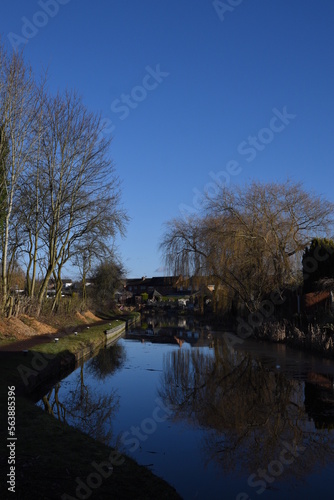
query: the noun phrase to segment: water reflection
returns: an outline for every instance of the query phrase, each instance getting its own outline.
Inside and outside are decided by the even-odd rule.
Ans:
[[[115,345],[113,348],[101,350],[90,362],[85,365],[82,362],[81,368],[74,373],[71,379],[71,388],[62,391],[62,382],[56,384],[42,399],[42,401],[45,411],[59,419],[61,421],[79,428],[84,432],[96,439],[110,445],[112,438],[112,422],[115,415],[119,408],[119,397],[116,391],[110,387],[107,391],[99,392],[94,381],[93,383],[85,382],[86,375],[93,375],[95,379],[102,380],[113,373],[123,365],[125,358],[125,353],[124,348],[120,345]]]
[[[329,429],[317,430],[314,422],[308,416],[305,404],[304,383],[287,377],[282,373],[270,371],[259,360],[246,353],[228,348],[223,340],[214,343],[214,349],[198,350],[199,349],[175,350],[165,355],[164,362],[164,370],[159,393],[166,402],[173,407],[175,420],[184,420],[196,427],[200,426],[207,430],[201,446],[207,462],[213,461],[226,472],[247,471],[251,474],[265,467],[283,454],[287,461],[293,459],[293,467],[285,467],[284,473],[298,478],[307,475],[318,465],[334,458],[333,445],[334,435]]]
[[[193,318],[188,316],[166,315],[158,314],[154,315],[150,313],[142,316],[141,326],[127,333],[126,338],[133,340],[149,341],[153,343],[168,344],[178,344],[181,348],[184,343],[199,347],[208,346],[212,337],[211,328],[207,325],[203,326]]]
[[[101,349],[97,355],[89,361],[87,368],[88,372],[93,375],[99,380],[103,380],[107,377],[113,374],[119,369],[123,366],[126,359],[126,353],[123,345],[117,343],[106,349]]]
[[[199,325],[177,322],[169,327],[165,327],[165,317],[161,322],[148,318],[155,334],[150,335],[136,329],[108,349],[102,351],[50,391],[43,399],[45,409],[60,419],[75,425],[91,435],[117,446],[119,442],[132,457],[172,484],[185,499],[206,498],[213,500],[222,498],[249,499],[265,491],[265,498],[333,498],[323,494],[334,471],[333,443],[334,405],[334,365],[332,361],[310,356],[300,351],[292,351],[284,346],[246,341],[233,349],[224,342],[225,334]],[[157,395],[161,397],[166,408],[171,409],[170,418],[155,420]],[[134,437],[139,446],[134,447]]]

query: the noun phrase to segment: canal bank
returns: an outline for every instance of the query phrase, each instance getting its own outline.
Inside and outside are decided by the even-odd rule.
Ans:
[[[1,347],[0,352],[3,356],[12,356],[16,352],[22,352],[24,362],[18,365],[18,371],[22,384],[21,390],[27,393],[33,393],[39,386],[47,384],[49,380],[61,379],[76,368],[85,360],[97,353],[100,349],[108,346],[117,341],[120,336],[140,320],[140,314],[122,319],[117,319],[77,328],[73,333],[60,333],[53,335],[47,335],[39,336],[29,339],[25,342],[12,343]]]
[[[257,340],[264,340],[276,343],[282,343],[299,350],[306,351],[329,358],[334,358],[334,324],[330,323],[323,325],[309,323],[308,325],[299,326],[288,320],[273,322],[266,322],[254,328],[251,335]]]
[[[15,471],[15,492],[17,498],[30,499],[32,492],[35,499],[103,498],[180,498],[175,491],[164,481],[156,477],[146,468],[140,466],[126,456],[117,455],[114,450],[105,444],[97,441],[43,411],[34,404],[38,392],[60,372],[65,374],[75,362],[80,364],[87,356],[93,355],[108,342],[116,341],[126,329],[126,321],[119,325],[101,325],[88,328],[84,331],[48,344],[37,345],[27,352],[0,353],[0,372],[2,381],[0,395],[0,404],[2,417],[0,470],[2,479],[0,489],[2,498],[9,498],[9,493],[6,478],[11,470]],[[15,433],[16,451],[15,462],[10,470],[8,460],[6,415],[8,399],[8,387],[15,388]],[[106,334],[106,326],[111,326]]]

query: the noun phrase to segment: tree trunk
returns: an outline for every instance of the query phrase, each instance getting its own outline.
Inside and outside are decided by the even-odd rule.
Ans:
[[[42,305],[46,295],[48,284],[50,280],[53,270],[52,266],[49,266],[46,274],[42,283],[41,287],[39,291],[38,298],[37,309],[36,313],[37,317],[39,316],[41,311]]]
[[[57,312],[60,304],[61,299],[62,285],[62,281],[59,275],[55,277],[56,289],[56,293],[52,308],[52,312]]]
[[[9,230],[9,212],[6,217],[5,224],[4,240],[3,244],[2,265],[2,308],[4,312],[6,307],[8,296],[8,271],[7,267],[8,267],[7,263],[8,255]]]

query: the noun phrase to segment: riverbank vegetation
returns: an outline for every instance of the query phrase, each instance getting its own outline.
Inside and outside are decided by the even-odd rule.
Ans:
[[[289,180],[283,183],[264,183],[254,182],[246,187],[232,186],[217,186],[216,195],[204,198],[201,212],[197,211],[185,218],[174,219],[168,222],[161,244],[167,265],[176,275],[195,276],[212,289],[211,302],[214,313],[222,319],[232,318],[240,334],[253,335],[260,329],[285,321],[297,326],[302,330],[311,323],[320,324],[334,323],[332,300],[334,269],[334,242],[329,238],[333,233],[333,204],[317,195],[306,191],[301,184]],[[323,290],[327,292],[327,304],[320,304],[320,294]]]

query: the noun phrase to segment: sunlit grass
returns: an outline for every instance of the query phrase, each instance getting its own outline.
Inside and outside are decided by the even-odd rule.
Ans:
[[[57,355],[63,352],[75,353],[84,348],[91,347],[89,348],[100,347],[103,342],[104,342],[106,329],[111,329],[120,325],[122,321],[114,320],[110,321],[110,325],[103,324],[103,325],[90,326],[90,327],[78,332],[77,335],[73,334],[65,336],[62,339],[60,333],[58,343],[53,340],[46,344],[45,343],[35,346],[32,350],[47,354],[52,354]]]

